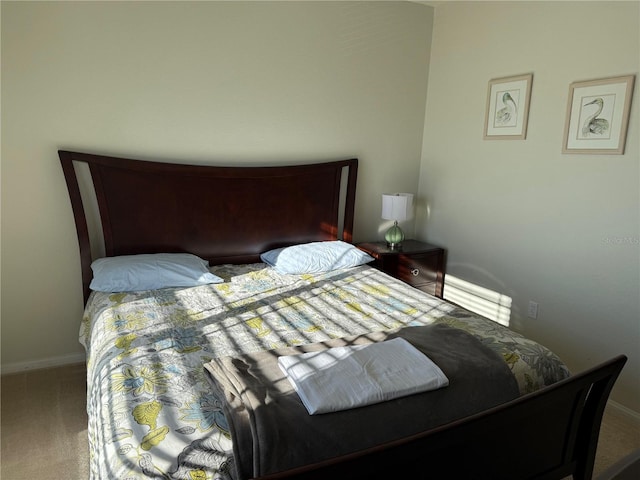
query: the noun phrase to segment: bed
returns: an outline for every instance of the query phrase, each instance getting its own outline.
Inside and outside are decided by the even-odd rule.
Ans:
[[[406,472],[406,465],[392,459],[428,450],[428,445],[447,443],[432,438],[433,433],[450,435],[480,415],[498,428],[503,409],[554,388],[580,392],[582,400],[570,402],[572,411],[583,409],[587,392],[597,390],[575,381],[559,357],[545,347],[487,319],[413,288],[370,266],[352,245],[358,163],[357,159],[291,165],[230,167],[136,160],[60,150],[59,155],[69,193],[78,237],[85,311],[80,327],[80,340],[87,352],[87,410],[92,479],[203,479],[288,478],[368,478],[355,473],[374,467],[369,479]],[[449,386],[315,416],[306,414],[298,395],[273,365],[281,357],[311,352],[334,352],[339,346],[375,346],[393,339],[406,341],[446,368]],[[158,270],[145,270],[151,257],[155,268],[167,259],[186,258],[204,268],[196,282],[167,286]],[[617,359],[615,367],[603,366],[595,372],[607,375],[589,427],[599,426],[601,408],[625,359]],[[595,447],[590,441],[578,462],[571,456],[570,473],[578,463],[588,471]],[[335,264],[334,246],[341,260],[353,256],[358,260]],[[283,267],[283,258],[293,258],[294,270]],[[249,371],[248,384],[233,383]],[[327,268],[322,248],[331,247]],[[231,392],[217,372],[237,388]],[[121,259],[129,269],[123,277]]]

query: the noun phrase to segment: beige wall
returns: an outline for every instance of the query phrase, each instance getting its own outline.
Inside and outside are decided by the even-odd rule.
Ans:
[[[417,191],[431,34],[432,8],[410,3],[360,2],[157,2],[2,2],[2,371],[83,359],[77,335],[82,313],[80,271],[73,219],[57,155],[58,148],[147,158],[225,163],[287,162],[358,157],[360,161],[355,240],[377,238],[380,221],[380,195],[388,190]]]
[[[561,155],[568,91],[570,82],[639,73],[639,2],[503,2],[439,3],[435,10],[420,187],[421,195],[429,209],[423,207],[416,234],[448,247],[448,274],[512,298],[511,324],[514,329],[542,342],[560,355],[575,371],[622,352],[630,357],[611,398],[623,405],[640,413],[640,263],[639,78],[636,82],[625,155]],[[482,140],[488,79],[531,72],[534,76],[527,140]],[[538,319],[527,317],[528,300],[539,302]]]

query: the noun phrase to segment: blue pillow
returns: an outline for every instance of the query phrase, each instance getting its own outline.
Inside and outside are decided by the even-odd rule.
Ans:
[[[224,280],[208,271],[208,262],[192,254],[174,253],[127,255],[102,258],[96,260],[92,263],[93,277],[89,287],[94,291],[110,292],[137,291],[159,289],[169,287],[188,287],[214,283],[220,283]]]
[[[261,254],[260,258],[265,263],[273,267],[278,273],[287,274],[319,273],[353,267],[371,262],[375,259],[351,244],[341,241],[325,241],[323,242],[314,242],[275,249]]]

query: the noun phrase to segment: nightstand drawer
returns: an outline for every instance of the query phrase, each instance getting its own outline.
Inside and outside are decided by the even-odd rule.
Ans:
[[[397,274],[400,279],[416,287],[429,283],[435,283],[438,279],[440,255],[428,255],[430,254],[408,256],[400,254],[398,261],[398,267]]]
[[[437,246],[415,240],[404,240],[401,249],[390,249],[385,242],[364,242],[357,245],[360,249],[368,253],[375,258],[375,267],[405,282],[414,287],[432,295],[442,298],[445,272],[445,250]]]

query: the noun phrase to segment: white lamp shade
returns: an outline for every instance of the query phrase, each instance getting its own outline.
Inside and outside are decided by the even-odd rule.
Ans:
[[[413,194],[407,193],[396,193],[392,194],[382,194],[382,218],[387,220],[402,221],[412,218],[413,202]]]

